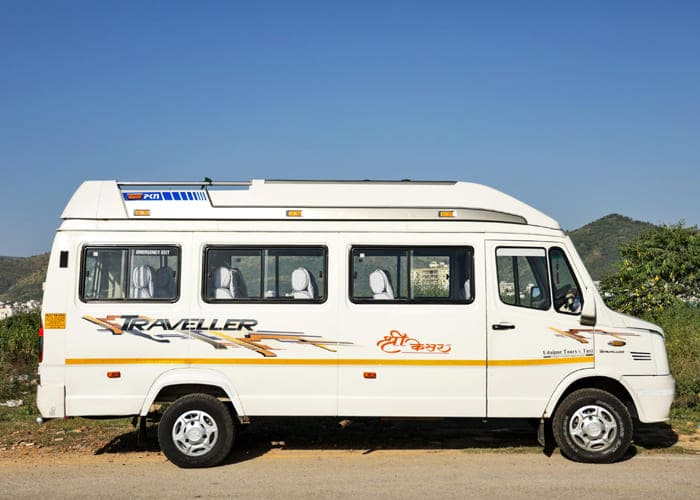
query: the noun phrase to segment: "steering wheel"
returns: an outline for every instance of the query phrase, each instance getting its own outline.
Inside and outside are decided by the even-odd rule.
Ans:
[[[554,304],[556,309],[559,310],[567,303],[573,303],[573,301],[576,296],[576,288],[575,288],[567,284],[562,287],[555,290],[554,297]]]

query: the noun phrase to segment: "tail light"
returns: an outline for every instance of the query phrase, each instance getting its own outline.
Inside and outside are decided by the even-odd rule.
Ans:
[[[44,335],[43,323],[40,323],[38,330],[39,342],[38,363],[41,363],[43,360]]]

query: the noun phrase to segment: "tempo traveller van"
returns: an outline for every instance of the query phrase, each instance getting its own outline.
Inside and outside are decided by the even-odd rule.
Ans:
[[[165,456],[180,467],[213,466],[229,455],[239,423],[261,416],[422,417],[535,418],[550,429],[564,456],[583,462],[619,461],[631,443],[634,422],[667,421],[674,391],[661,327],[611,311],[605,306],[570,239],[553,219],[508,195],[481,185],[460,182],[308,181],[254,180],[250,182],[136,183],[88,180],[79,187],[65,209],[52,248],[43,300],[38,405],[42,418],[127,416],[159,418],[158,439]]]

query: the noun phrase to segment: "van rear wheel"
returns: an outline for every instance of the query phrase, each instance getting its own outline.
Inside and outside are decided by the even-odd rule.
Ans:
[[[553,433],[563,455],[575,461],[591,463],[610,463],[620,460],[629,448],[632,437],[632,421],[629,411],[619,399],[606,391],[591,388],[578,390],[567,396],[558,407],[553,420]]]
[[[219,400],[209,395],[196,393],[182,397],[175,401],[164,413],[158,427],[158,438],[161,449],[168,459],[175,464],[183,468],[206,467],[214,466],[223,461],[232,449],[235,433],[235,429],[231,415],[226,406]]]

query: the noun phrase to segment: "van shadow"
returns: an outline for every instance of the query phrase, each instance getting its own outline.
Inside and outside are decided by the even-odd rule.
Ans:
[[[361,451],[366,454],[381,450],[496,449],[529,448],[537,452],[536,425],[521,419],[495,419],[484,422],[480,419],[402,419],[311,417],[257,417],[249,424],[238,428],[234,449],[225,462],[231,464],[254,459],[276,449],[285,450],[348,450]],[[97,450],[95,454],[125,453],[141,451],[159,451],[156,425],[149,425],[140,442],[136,431],[117,436]]]
[[[531,420],[519,419],[491,419],[485,422],[480,419],[396,419],[358,418],[342,419],[331,417],[259,417],[247,425],[239,427],[233,450],[223,464],[233,464],[255,459],[275,450],[333,450],[360,451],[364,454],[382,450],[472,450],[479,449],[513,451],[542,452],[537,443],[537,424]],[[678,440],[678,436],[668,424],[637,424],[633,445],[622,460],[627,460],[637,455],[637,448],[650,449],[662,449],[672,447]],[[160,448],[157,442],[157,425],[150,425],[140,441],[136,431],[117,436],[94,453],[97,454],[126,453],[144,451],[158,452]],[[543,451],[547,456],[551,455],[554,447],[549,445]]]
[[[669,448],[678,442],[678,435],[672,428],[670,424],[664,423],[643,424],[638,422],[635,424],[634,441],[635,445],[645,449],[660,449]]]
[[[273,449],[294,450],[334,450],[361,451],[364,455],[381,450],[416,450],[530,448],[537,449],[536,428],[522,420],[492,420],[485,422],[479,419],[400,419],[354,418],[349,419],[327,418],[266,418],[257,419],[239,434],[236,445],[225,463],[235,463],[248,460],[263,455]]]

